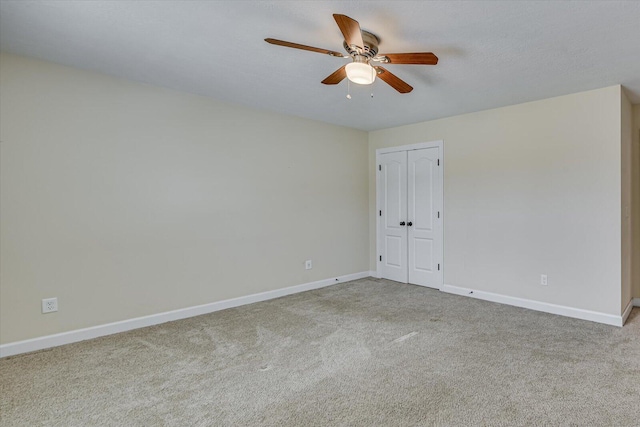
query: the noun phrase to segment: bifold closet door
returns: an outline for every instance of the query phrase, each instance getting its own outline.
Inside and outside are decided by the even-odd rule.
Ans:
[[[382,234],[383,255],[381,255],[382,277],[405,283],[408,281],[407,230],[406,224],[407,210],[407,157],[406,152],[397,152],[380,155],[381,192],[380,211]]]
[[[400,282],[438,288],[442,285],[442,200],[442,184],[440,176],[440,147],[428,148],[388,153],[379,155],[380,188],[378,193],[380,225],[379,233],[381,233],[379,261],[381,268],[381,277]]]

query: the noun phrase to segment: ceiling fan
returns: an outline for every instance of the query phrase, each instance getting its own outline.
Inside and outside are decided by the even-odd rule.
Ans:
[[[408,93],[412,91],[413,87],[380,65],[371,65],[371,63],[394,64],[436,65],[438,61],[437,56],[430,52],[378,54],[379,38],[374,34],[367,31],[361,30],[359,23],[346,15],[332,14],[344,37],[343,45],[348,55],[338,52],[275,39],[266,37],[265,41],[271,44],[326,54],[336,57],[345,58],[351,58],[352,62],[341,67],[322,81],[323,84],[332,85],[340,83],[345,77],[356,84],[372,84],[377,76],[399,92]]]

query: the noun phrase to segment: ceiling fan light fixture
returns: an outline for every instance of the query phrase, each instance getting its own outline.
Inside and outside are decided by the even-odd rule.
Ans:
[[[376,75],[375,69],[367,63],[363,62],[353,62],[346,65],[345,69],[347,77],[350,81],[357,84],[366,85],[372,84],[375,81]]]

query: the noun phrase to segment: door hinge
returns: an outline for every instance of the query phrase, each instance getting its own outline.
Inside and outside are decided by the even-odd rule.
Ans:
[[[379,171],[381,171],[381,165],[379,165]]]
[[[438,210],[437,214],[437,218],[440,218],[440,213]]]
[[[381,254],[379,257],[379,261],[382,261],[382,257]]]
[[[440,269],[440,264],[438,264],[438,272]]]
[[[382,211],[380,209],[379,214],[380,217],[382,215]]]
[[[437,165],[440,166],[440,159],[437,159]]]

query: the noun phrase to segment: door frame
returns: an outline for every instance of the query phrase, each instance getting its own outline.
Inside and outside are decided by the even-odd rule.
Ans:
[[[439,284],[441,289],[444,283],[445,266],[444,259],[444,230],[445,218],[444,195],[444,168],[445,164],[444,157],[444,140],[433,141],[376,149],[376,155],[374,168],[376,176],[376,208],[374,214],[376,218],[376,277],[381,279],[382,271],[382,264],[379,258],[383,247],[381,227],[382,225],[380,217],[377,213],[381,208],[380,204],[381,200],[381,185],[380,181],[381,177],[379,173],[378,166],[380,163],[380,155],[390,153],[402,151],[408,151],[438,147],[439,149],[441,163],[439,169],[439,177],[441,185],[440,200],[442,225],[440,230],[442,261],[441,265],[442,271],[442,283]]]

